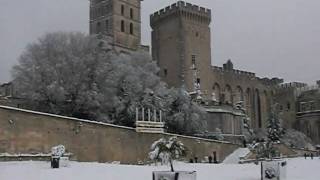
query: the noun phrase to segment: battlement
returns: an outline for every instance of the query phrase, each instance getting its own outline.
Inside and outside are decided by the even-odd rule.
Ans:
[[[301,88],[309,86],[305,83],[295,82],[289,82],[291,83],[286,83],[279,85],[279,88],[282,89],[286,89],[297,88]]]
[[[178,2],[164,8],[150,15],[150,18],[151,26],[159,20],[167,17],[173,14],[175,14],[179,13],[179,15],[183,15],[190,16],[198,17],[198,19],[202,18],[203,21],[209,23],[211,22],[211,10],[206,8],[195,5],[182,1],[178,1]]]
[[[252,77],[256,77],[256,74],[254,73],[240,70],[232,69],[226,69],[222,67],[214,66],[212,66],[212,70],[216,72],[225,73],[225,72],[232,73],[236,75],[245,76],[252,78]]]
[[[110,3],[111,0],[88,0],[90,1],[90,5],[91,7],[94,6],[105,3]],[[144,0],[139,0],[142,1]]]
[[[279,78],[275,78],[277,77],[271,79],[269,78],[259,78],[257,79],[263,83],[263,84],[271,86],[279,85],[279,84],[283,83],[284,80]]]

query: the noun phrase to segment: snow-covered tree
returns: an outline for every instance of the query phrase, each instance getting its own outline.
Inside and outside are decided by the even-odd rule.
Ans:
[[[268,119],[267,132],[267,137],[264,141],[260,142],[257,142],[254,146],[257,155],[257,159],[267,159],[272,158],[276,156],[278,151],[275,145],[280,143],[280,138],[283,136],[284,132],[282,128],[280,123],[279,114],[277,106],[277,104],[274,104],[271,109],[271,111]]]
[[[189,102],[189,98],[186,94],[177,93],[181,90],[168,89],[166,84],[162,82],[157,74],[160,70],[148,53],[139,51],[128,54],[118,54],[114,52],[108,47],[108,43],[94,36],[88,36],[81,33],[71,33],[60,32],[56,33],[49,33],[39,39],[38,41],[28,45],[26,49],[20,57],[19,62],[12,70],[15,84],[20,95],[26,99],[29,108],[34,110],[112,123],[132,127],[135,125],[135,108],[140,107],[162,110],[167,118],[168,129],[177,129],[181,132],[190,132],[203,130],[195,120],[202,120],[199,107]],[[178,128],[174,122],[180,122]]]
[[[283,128],[281,127],[279,114],[277,106],[279,105],[275,104],[272,107],[272,108],[269,119],[268,118],[268,123],[267,127],[268,131],[268,137],[269,141],[271,141],[275,143],[280,141],[280,138],[283,136],[284,132]]]
[[[250,118],[247,113],[247,111],[244,106],[244,102],[242,101],[240,101],[236,103],[234,108],[237,110],[239,110],[242,114],[243,133],[244,137],[245,135],[245,139],[247,142],[251,142],[253,138],[253,131],[250,126],[251,119]]]
[[[171,98],[171,102],[168,107],[169,111],[167,112],[166,121],[167,127],[169,132],[174,132],[180,134],[184,134],[191,135],[204,132],[206,128],[205,120],[207,115],[204,109],[196,103],[192,101],[191,97],[189,95],[185,89],[181,88],[179,89],[172,89],[170,94]]]
[[[173,161],[175,160],[186,156],[187,150],[183,143],[180,141],[179,141],[177,137],[170,137],[169,139],[163,138],[160,139],[154,142],[151,147],[151,151],[149,154],[150,159],[156,161],[168,162],[170,163],[171,171],[174,172]]]

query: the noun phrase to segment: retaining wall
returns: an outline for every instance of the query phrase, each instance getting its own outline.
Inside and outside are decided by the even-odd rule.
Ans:
[[[24,110],[5,106],[0,106],[0,153],[18,154],[21,153],[27,154],[38,153],[49,153],[52,147],[56,145],[62,144],[66,146],[67,151],[73,154],[72,159],[79,161],[85,161],[108,162],[119,161],[126,164],[136,164],[141,161],[145,162],[149,160],[147,156],[152,143],[162,137],[174,136],[171,134],[156,134],[138,133],[132,128],[122,127],[109,124],[95,122],[73,118]],[[189,158],[196,157],[200,159],[213,154],[213,152],[217,152],[218,158],[221,161],[229,154],[240,146],[231,143],[204,139],[184,136],[177,136],[189,149]]]

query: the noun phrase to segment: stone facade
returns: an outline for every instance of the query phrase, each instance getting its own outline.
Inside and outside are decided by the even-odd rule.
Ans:
[[[201,91],[204,98],[211,99],[213,95],[220,104],[226,104],[232,106],[239,101],[243,101],[250,117],[253,128],[262,128],[266,126],[266,122],[272,101],[272,93],[275,88],[282,80],[277,78],[271,79],[260,79],[253,73],[234,69],[233,64],[230,60],[221,67],[211,66],[211,32],[209,26],[211,22],[211,10],[180,1],[155,13],[150,16],[150,22],[152,29],[152,55],[161,69],[160,75],[164,81],[170,86],[177,87],[185,86],[189,92],[196,91],[196,84],[201,87]]]
[[[301,94],[297,99],[297,117],[296,128],[303,132],[312,139],[315,143],[320,144],[320,88],[309,90],[308,90],[301,93]]]
[[[111,44],[114,49],[118,52],[128,52],[137,50],[140,48],[141,40],[141,0],[90,0],[90,34],[100,34],[111,38]]]
[[[280,116],[283,123],[282,123],[285,128],[292,128],[298,130],[302,132],[312,139],[315,143],[320,144],[320,89],[319,85],[313,86],[308,86],[307,84],[294,82],[294,83],[283,84],[277,88],[275,92],[274,97],[279,105]]]

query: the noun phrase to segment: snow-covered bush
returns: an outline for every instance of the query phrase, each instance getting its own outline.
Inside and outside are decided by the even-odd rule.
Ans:
[[[57,145],[59,146],[55,146],[51,148],[51,152],[52,156],[60,157],[63,156],[64,152],[65,154],[65,146],[61,145]]]
[[[151,151],[149,154],[150,159],[156,161],[161,161],[164,163],[170,163],[172,173],[173,172],[174,172],[173,164],[173,160],[175,160],[186,156],[187,149],[181,141],[179,141],[177,137],[170,137],[169,139],[163,138],[160,139],[154,142],[151,147]]]
[[[285,133],[281,139],[281,143],[282,142],[286,145],[290,147],[299,148],[303,148],[312,149],[314,148],[312,144],[312,140],[304,134],[302,132],[292,129],[288,129],[284,131],[286,132]]]

